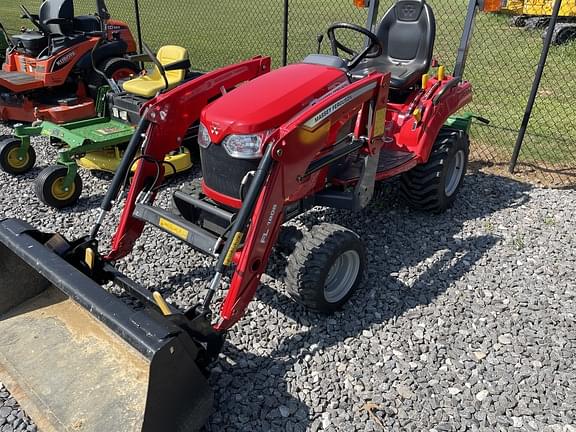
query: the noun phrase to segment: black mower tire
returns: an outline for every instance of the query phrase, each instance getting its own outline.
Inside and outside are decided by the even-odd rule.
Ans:
[[[35,191],[38,198],[46,205],[53,208],[60,209],[74,205],[78,200],[82,192],[82,180],[77,173],[75,177],[70,191],[66,191],[62,189],[61,183],[67,174],[67,168],[59,165],[53,165],[44,169],[37,178],[35,182]]]
[[[417,210],[435,213],[441,213],[450,207],[454,202],[463,183],[466,173],[469,155],[469,136],[463,131],[458,129],[443,127],[440,131],[434,144],[428,162],[412,169],[401,176],[401,193],[411,207]]]
[[[119,57],[113,57],[105,60],[98,65],[97,64],[98,69],[104,73],[109,78],[114,78],[115,74],[124,69],[131,72],[135,75],[139,75],[140,71],[139,67],[134,63],[127,59]],[[91,71],[88,84],[88,89],[91,97],[96,98],[100,87],[107,84],[103,77],[95,71]]]
[[[293,253],[288,256],[285,281],[289,295],[299,303],[314,311],[328,314],[333,313],[341,309],[359,287],[363,281],[366,269],[366,249],[360,237],[352,231],[336,224],[324,223],[313,226],[308,232],[303,232],[294,249]],[[331,275],[330,271],[335,269],[336,273]],[[345,274],[341,279],[336,277]]]
[[[5,137],[0,140],[0,168],[5,172],[12,175],[18,175],[23,174],[29,171],[34,167],[36,160],[36,154],[34,148],[30,145],[27,150],[26,157],[21,161],[16,159],[18,150],[21,146],[21,142],[18,138],[10,137]]]

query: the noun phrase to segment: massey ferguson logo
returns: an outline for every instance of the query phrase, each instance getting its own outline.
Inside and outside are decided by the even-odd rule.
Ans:
[[[219,130],[218,127],[215,126],[211,126],[210,130],[211,134],[217,136],[219,134]]]
[[[69,53],[56,60],[55,64],[59,67],[60,67],[66,64],[70,61],[76,56],[76,53],[77,52],[73,51]]]
[[[376,87],[376,83],[371,83],[357,90],[350,94],[345,96],[314,116],[304,123],[304,127],[311,129],[315,128],[319,124],[332,114],[347,104],[368,91],[373,89]]]

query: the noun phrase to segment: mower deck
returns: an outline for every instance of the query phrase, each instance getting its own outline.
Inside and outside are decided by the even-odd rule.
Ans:
[[[90,143],[94,143],[100,146],[104,143],[112,146],[121,143],[126,142],[134,132],[134,127],[116,120],[111,120],[107,118],[95,118],[66,124],[62,125],[58,125],[46,122],[42,125],[42,135],[58,138],[72,146],[86,145]]]
[[[45,120],[59,124],[70,122],[82,118],[90,117],[96,115],[94,101],[86,97],[75,97],[71,98],[62,98],[51,103],[37,102],[24,98],[4,99],[3,103],[0,107],[0,120],[7,120],[31,123],[37,120]]]

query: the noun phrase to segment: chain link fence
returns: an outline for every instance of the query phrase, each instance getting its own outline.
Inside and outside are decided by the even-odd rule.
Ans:
[[[112,17],[128,22],[136,35],[136,5],[138,5],[143,39],[155,49],[164,44],[177,44],[188,48],[194,67],[200,70],[208,70],[257,55],[271,55],[277,68],[282,64],[286,5],[288,14],[287,61],[296,62],[318,49],[318,36],[333,22],[344,21],[365,25],[367,10],[354,8],[352,0],[274,0],[266,2],[255,2],[247,0],[231,0],[224,2],[209,0],[107,0]],[[495,14],[478,13],[465,76],[474,86],[474,101],[465,109],[492,121],[489,125],[474,125],[472,132],[472,166],[489,166],[502,173],[506,172],[522,119],[542,47],[547,15],[552,6],[552,0],[508,1],[508,6],[524,5],[524,9]],[[566,41],[551,48],[517,168],[518,174],[546,184],[569,186],[576,184],[576,123],[571,115],[572,106],[576,98],[576,84],[572,75],[576,60],[576,41]],[[467,0],[427,0],[434,10],[437,20],[436,59],[450,71],[453,67],[466,13]],[[18,29],[17,20],[8,20],[8,16],[18,17],[18,3],[13,0],[0,0],[3,22],[12,32]],[[576,14],[576,0],[563,0],[561,26],[569,26]],[[95,0],[75,0],[76,14],[95,13]],[[383,16],[394,1],[381,0],[379,16]],[[33,10],[38,8],[40,1],[20,0]],[[326,39],[321,46],[322,52],[329,52]],[[527,8],[527,4],[538,5],[538,10]],[[522,16],[511,24],[513,16]]]

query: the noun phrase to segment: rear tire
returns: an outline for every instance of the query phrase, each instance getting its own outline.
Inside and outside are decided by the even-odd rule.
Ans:
[[[287,273],[285,280],[289,294],[298,302],[315,311],[326,313],[332,313],[340,309],[356,291],[363,280],[366,266],[366,254],[365,247],[359,236],[346,228],[334,224],[324,223],[315,226],[308,232],[303,232],[301,239],[297,241],[294,251],[288,258]]]
[[[53,208],[59,209],[70,206],[76,203],[82,191],[82,180],[77,173],[72,184],[68,189],[64,188],[63,183],[68,171],[66,167],[57,165],[53,165],[46,168],[42,171],[36,180],[35,185],[35,191],[37,196],[44,204]]]
[[[140,71],[137,65],[130,61],[124,58],[110,58],[97,65],[98,69],[104,73],[107,77],[117,81],[121,79],[127,78],[133,75],[137,75]],[[103,77],[95,71],[92,71],[89,78],[88,87],[89,94],[92,98],[96,98],[100,87],[107,84]]]
[[[401,191],[410,206],[418,210],[439,213],[444,211],[452,205],[462,185],[467,168],[469,153],[469,139],[467,134],[461,130],[444,127],[440,131],[434,144],[428,162],[416,167],[401,176]]]
[[[9,174],[16,175],[24,174],[32,169],[36,161],[36,156],[34,148],[30,145],[28,148],[26,153],[23,158],[19,158],[18,155],[21,145],[21,141],[19,139],[12,137],[6,137],[0,140],[0,168]]]

